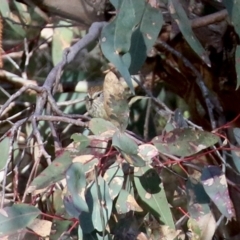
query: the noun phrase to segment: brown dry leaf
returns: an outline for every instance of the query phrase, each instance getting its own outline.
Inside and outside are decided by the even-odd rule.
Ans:
[[[128,124],[129,113],[129,109],[127,97],[127,91],[123,84],[114,73],[110,71],[106,74],[103,86],[104,100],[104,107],[109,119],[112,123],[123,131],[125,130]]]
[[[35,219],[33,223],[29,226],[27,227],[29,228],[42,237],[46,237],[50,235],[51,228],[52,226],[52,222],[50,221],[39,219]]]
[[[177,237],[181,234],[181,230],[175,230],[168,227],[170,226],[162,225],[160,228],[161,236],[162,238],[161,239],[167,240],[171,240],[176,238]]]
[[[127,202],[129,205],[131,210],[138,212],[142,212],[143,210],[138,204],[135,199],[130,193],[127,198]]]

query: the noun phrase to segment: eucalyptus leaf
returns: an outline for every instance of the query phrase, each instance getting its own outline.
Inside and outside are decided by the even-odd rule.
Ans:
[[[0,236],[3,236],[8,234],[12,234],[22,229],[23,229],[33,222],[36,217],[41,213],[39,209],[33,206],[26,204],[15,204],[15,205],[1,209],[0,214]]]
[[[209,166],[204,168],[202,172],[201,179],[203,186],[206,192],[222,214],[228,219],[231,220],[231,219],[236,217],[236,215],[234,207],[231,199],[229,195],[228,187],[226,177],[219,167],[217,166]]]
[[[190,22],[179,0],[169,0],[168,8],[172,16],[175,20],[179,27],[181,32],[188,43],[191,47],[205,63],[209,66],[211,65],[209,58],[205,50],[202,46],[198,39],[196,37],[192,30]]]
[[[72,198],[73,202],[73,203],[77,209],[78,208],[81,211],[88,211],[88,207],[85,199],[86,181],[85,172],[83,172],[83,164],[76,162],[77,163],[73,163],[69,168],[66,173],[67,187],[68,191]]]
[[[112,210],[112,200],[109,193],[109,189],[108,185],[101,176],[98,176],[97,182],[93,182],[89,188],[88,188],[85,196],[87,204],[88,204],[89,212],[82,212],[79,218],[81,227],[83,231],[84,234],[90,233],[95,229],[101,232],[105,230],[107,224],[111,214]]]
[[[155,146],[160,152],[168,154],[175,155],[182,157],[190,156],[200,151],[212,146],[218,142],[219,138],[215,135],[209,132],[201,131],[188,128],[178,128],[172,130],[165,134],[164,135],[155,137],[152,141]]]
[[[172,214],[168,203],[163,185],[156,171],[152,168],[148,166],[144,166],[146,167],[135,167],[134,170],[134,181],[138,194],[145,206],[147,206],[148,211],[152,213],[157,219],[165,225],[169,226],[169,228],[175,229],[175,226],[173,220]]]

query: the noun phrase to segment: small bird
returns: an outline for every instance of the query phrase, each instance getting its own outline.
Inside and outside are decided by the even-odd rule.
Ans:
[[[85,99],[87,111],[88,111],[89,115],[93,116],[91,117],[107,119],[107,115],[104,106],[104,94],[102,89],[97,87],[90,87],[88,91],[88,93]]]
[[[125,81],[122,79],[118,78],[116,74],[111,71],[109,71],[102,82],[101,81],[89,82],[88,89],[88,94],[85,99],[87,111],[93,117],[98,118],[102,118],[111,122],[116,126],[121,129],[125,129],[127,127],[129,115],[128,96],[128,92]]]

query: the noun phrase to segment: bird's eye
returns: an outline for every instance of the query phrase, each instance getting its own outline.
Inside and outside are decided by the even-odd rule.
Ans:
[[[97,97],[100,97],[102,93],[103,92],[99,92],[97,95]]]

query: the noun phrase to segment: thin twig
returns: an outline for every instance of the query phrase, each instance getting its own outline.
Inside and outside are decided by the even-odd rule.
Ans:
[[[77,126],[83,127],[87,127],[87,123],[82,122],[82,121],[77,119],[77,120],[66,117],[55,116],[51,116],[43,115],[41,116],[37,116],[35,117],[36,121],[48,121],[59,122],[63,122],[76,125]]]
[[[151,113],[151,100],[152,102],[151,98],[147,100],[147,106],[145,118],[144,127],[144,135],[143,135],[145,140],[147,140],[149,136],[149,125]]]

